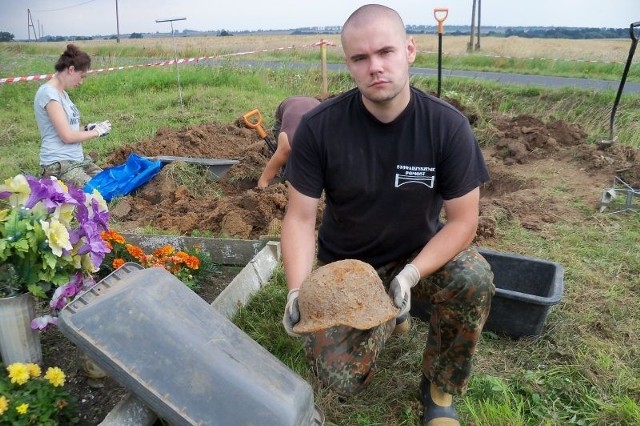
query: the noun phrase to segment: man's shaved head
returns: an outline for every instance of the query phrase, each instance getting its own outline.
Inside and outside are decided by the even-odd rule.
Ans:
[[[385,19],[389,25],[393,25],[397,27],[397,30],[401,31],[403,37],[406,37],[406,32],[404,23],[398,13],[394,10],[386,6],[378,4],[367,4],[354,11],[345,22],[342,29],[341,34],[342,43],[344,44],[344,35],[350,28],[354,28],[369,24],[380,19]]]

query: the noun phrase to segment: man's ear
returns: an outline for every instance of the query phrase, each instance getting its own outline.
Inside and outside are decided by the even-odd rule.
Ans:
[[[412,37],[408,37],[407,40],[407,53],[408,63],[411,64],[415,61],[417,53],[417,49],[414,38]]]

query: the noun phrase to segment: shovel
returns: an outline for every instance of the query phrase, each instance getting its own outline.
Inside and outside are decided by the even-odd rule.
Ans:
[[[631,65],[638,41],[638,36],[636,33],[636,28],[640,27],[640,21],[630,24],[630,37],[632,41],[631,44],[627,60],[612,109],[609,124],[609,140],[603,140],[599,143],[599,147],[603,149],[611,145],[616,141],[617,137],[614,137],[614,127],[615,115],[620,98],[623,90],[627,75]]]
[[[438,77],[437,96],[439,99],[441,92],[441,80],[442,58],[442,36],[444,32],[444,22],[448,15],[448,8],[434,8],[434,16],[438,23]]]
[[[260,138],[262,138],[267,144],[272,154],[276,152],[276,146],[273,142],[268,136],[266,132],[262,126],[263,120],[261,113],[257,108],[247,113],[242,116],[244,124],[249,128],[256,130]],[[255,119],[255,121],[251,120]]]

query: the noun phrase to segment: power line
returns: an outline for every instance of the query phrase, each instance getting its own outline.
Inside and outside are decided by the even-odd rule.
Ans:
[[[97,0],[89,0],[73,5],[63,7],[55,9],[41,10],[34,10],[31,12],[53,12],[73,8],[87,4],[95,1]]]

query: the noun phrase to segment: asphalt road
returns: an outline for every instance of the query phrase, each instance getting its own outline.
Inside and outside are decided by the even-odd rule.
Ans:
[[[588,90],[609,90],[617,92],[620,86],[620,81],[578,78],[572,78],[548,76],[478,71],[464,71],[443,69],[441,74],[442,78],[442,84],[445,89],[446,79],[451,77],[472,79],[491,80],[501,83],[508,84],[558,88],[565,87],[570,87]],[[304,63],[295,63],[242,61],[238,62],[249,66],[275,68],[287,68],[300,69],[319,68],[318,64]],[[409,72],[413,75],[420,75],[437,77],[437,69],[412,67]],[[622,93],[640,93],[640,83],[626,81]],[[344,64],[327,64],[327,71],[347,71]]]

